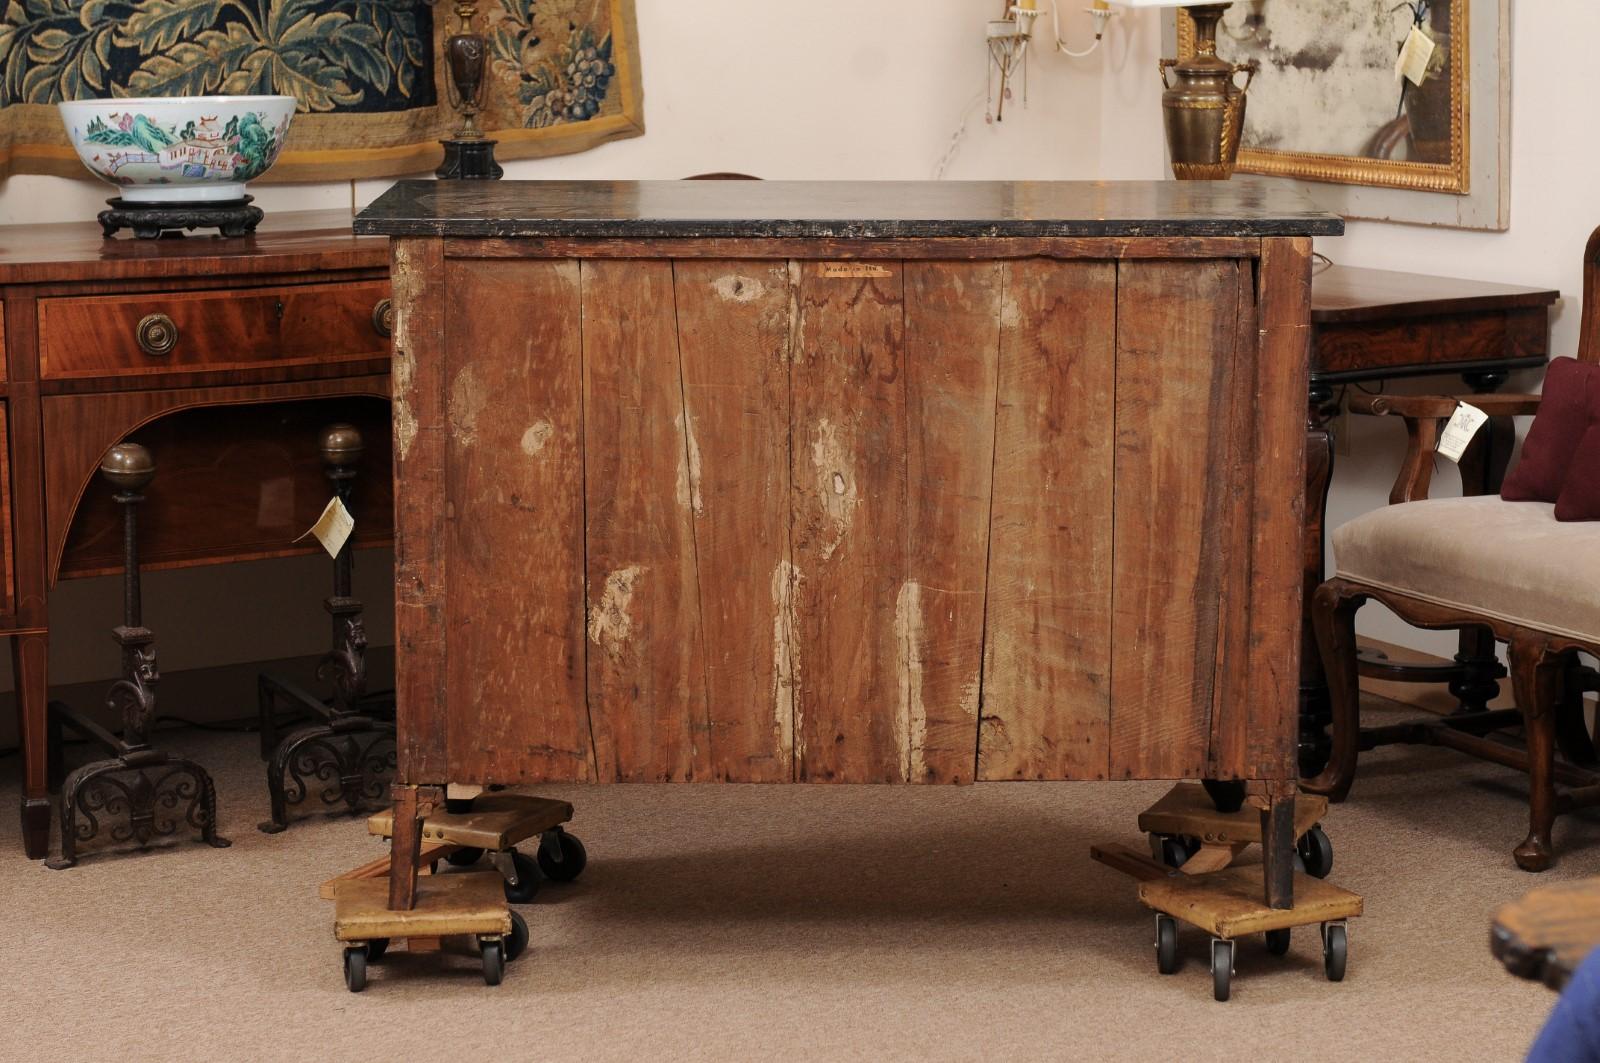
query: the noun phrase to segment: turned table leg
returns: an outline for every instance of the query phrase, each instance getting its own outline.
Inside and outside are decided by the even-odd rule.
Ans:
[[[1299,770],[1302,777],[1315,777],[1326,764],[1329,753],[1329,741],[1326,730],[1330,718],[1328,686],[1310,617],[1310,603],[1324,576],[1326,506],[1334,463],[1334,437],[1330,421],[1335,409],[1332,388],[1314,378],[1309,393],[1306,450],[1306,498],[1303,549],[1303,574],[1299,700]]]

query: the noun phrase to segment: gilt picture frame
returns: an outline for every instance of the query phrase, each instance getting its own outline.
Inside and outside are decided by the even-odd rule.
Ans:
[[[1509,0],[1440,0],[1398,7],[1393,0],[1237,0],[1225,14],[1218,36],[1218,54],[1236,63],[1255,59],[1262,67],[1251,88],[1237,171],[1304,183],[1320,206],[1350,217],[1499,231],[1509,227],[1510,109]],[[1437,44],[1422,87],[1395,81],[1394,60],[1416,12],[1421,11],[1427,33]],[[1182,59],[1194,55],[1194,23],[1180,10],[1175,20],[1176,52]]]

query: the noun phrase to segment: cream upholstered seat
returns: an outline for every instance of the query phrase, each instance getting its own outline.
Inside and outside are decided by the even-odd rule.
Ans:
[[[1583,662],[1600,654],[1600,522],[1557,522],[1551,503],[1505,501],[1497,494],[1474,494],[1480,487],[1496,493],[1510,456],[1511,418],[1538,413],[1541,396],[1474,393],[1470,396],[1362,394],[1347,399],[1351,413],[1401,418],[1406,427],[1407,449],[1387,507],[1351,520],[1331,536],[1338,574],[1317,587],[1308,606],[1328,683],[1329,753],[1326,767],[1302,787],[1337,802],[1349,794],[1361,752],[1399,743],[1435,744],[1529,773],[1529,831],[1512,854],[1523,870],[1542,871],[1554,861],[1552,830],[1557,815],[1600,804],[1600,728],[1590,724],[1583,694],[1600,689],[1600,672]],[[1368,600],[1380,602],[1408,625],[1459,632],[1461,649],[1453,662],[1422,664],[1361,655],[1356,634],[1357,611]],[[1447,682],[1459,706],[1452,714],[1362,728],[1360,676],[1407,682]],[[1490,416],[1489,432],[1479,431],[1460,458],[1467,497],[1427,500],[1440,435],[1463,400]],[[1600,366],[1600,232],[1599,227],[1589,237],[1583,256],[1583,300],[1576,362]],[[1490,707],[1508,673],[1517,706],[1513,710]],[[1578,378],[1565,368],[1546,382],[1566,389]],[[1523,749],[1502,732],[1521,725]],[[1492,654],[1497,643],[1506,645],[1504,669]],[[1556,764],[1557,745],[1567,762]]]
[[[1331,538],[1339,577],[1436,604],[1573,639],[1600,641],[1600,524],[1556,521],[1552,503],[1503,501],[1498,495],[1416,501],[1372,511],[1338,528]]]

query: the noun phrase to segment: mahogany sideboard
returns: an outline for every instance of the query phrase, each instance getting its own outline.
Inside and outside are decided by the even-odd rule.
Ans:
[[[1268,902],[1284,906],[1290,893],[1312,237],[1344,227],[1295,192],[1244,179],[1225,183],[400,182],[355,219],[356,232],[393,236],[398,753],[392,906],[409,907],[416,860],[416,814],[441,784],[565,781],[934,782],[1212,778],[1249,781],[1268,801]]]
[[[120,526],[110,493],[94,473],[106,449],[129,437],[149,446],[159,466],[142,513],[142,554],[150,568],[286,555],[316,548],[289,542],[312,524],[329,495],[316,451],[316,431],[329,421],[352,420],[366,427],[371,465],[388,465],[389,289],[385,242],[353,237],[348,211],[274,215],[254,238],[104,239],[93,223],[0,227],[0,328],[5,352],[0,383],[0,428],[6,438],[0,488],[0,632],[11,639],[23,757],[22,827],[28,856],[46,856],[50,811],[46,774],[48,591],[57,579],[116,571],[120,563]],[[370,545],[391,539],[392,505],[386,475],[369,477],[357,499],[357,542]],[[83,618],[94,631],[116,620]]]

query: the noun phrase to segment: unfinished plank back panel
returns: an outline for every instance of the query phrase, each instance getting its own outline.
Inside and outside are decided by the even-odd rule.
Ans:
[[[496,182],[489,188],[402,184],[363,217],[405,239],[396,260],[402,333],[395,377],[402,784],[564,781],[939,782],[1016,779],[1240,778],[1279,798],[1292,787],[1309,235],[1336,232],[1338,222],[1257,185],[854,185]],[[765,204],[759,217],[731,217],[732,203]]]
[[[791,441],[793,602],[799,680],[796,707],[796,771],[800,780],[851,782],[904,781],[908,742],[895,618],[906,567],[906,416],[903,271],[899,261],[852,265],[810,261],[801,263],[791,379],[793,406]]]
[[[1223,556],[1228,480],[1216,474],[1245,441],[1230,438],[1230,401],[1235,385],[1234,347],[1238,336],[1238,260],[1160,261],[1121,263],[1118,274],[1113,528],[1110,774],[1112,778],[1189,778],[1201,776],[1207,767],[1221,618],[1223,573],[1244,559]]]
[[[689,462],[686,488],[693,520],[700,617],[706,651],[706,709],[712,774],[722,781],[788,782],[793,774],[795,684],[793,595],[795,578],[789,545],[789,473],[791,308],[797,293],[798,271],[787,262],[706,259],[675,262],[675,296]]]
[[[420,505],[443,513],[446,595],[444,645],[448,668],[449,781],[502,782],[591,779],[595,774],[586,699],[584,568],[584,526],[580,269],[577,260],[486,261],[451,260],[446,271],[448,344],[446,493],[427,499],[397,500],[397,509]]]
[[[1005,267],[998,263],[908,262],[904,264],[906,299],[907,485],[906,576],[897,595],[895,629],[898,642],[906,757],[903,774],[908,781],[962,783],[975,779],[994,459],[996,382]]]
[[[979,765],[979,779],[1104,779],[1107,770],[1111,675],[1113,408],[1117,314],[1117,265],[1112,262],[1059,262],[1031,259],[1004,263],[988,595],[988,614]]]
[[[672,262],[666,260],[580,261],[582,298],[583,427],[587,624],[587,697],[598,777],[620,781],[690,781],[710,771],[705,667],[695,554],[694,497],[679,351]]]

